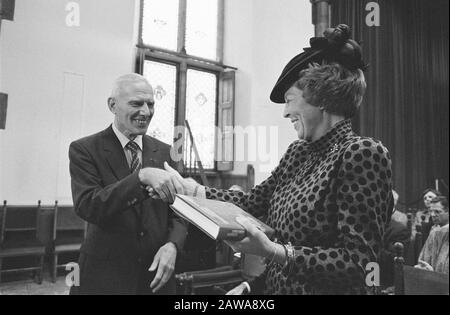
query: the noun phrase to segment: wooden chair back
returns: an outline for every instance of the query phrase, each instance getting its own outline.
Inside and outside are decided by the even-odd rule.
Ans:
[[[3,242],[4,236],[5,222],[4,218],[4,214],[6,211],[7,201],[5,200],[4,199],[2,207],[0,209],[0,247]]]
[[[57,205],[55,213],[54,221],[53,240],[64,238],[78,238],[83,239],[85,235],[86,229],[86,222],[81,219],[75,212],[73,206],[66,205],[62,206]]]
[[[2,209],[2,221],[0,235],[0,246],[6,242],[13,241],[18,244],[25,244],[29,241],[38,239],[39,214],[40,212],[41,203],[39,200],[37,206],[30,206],[8,205],[5,200]]]

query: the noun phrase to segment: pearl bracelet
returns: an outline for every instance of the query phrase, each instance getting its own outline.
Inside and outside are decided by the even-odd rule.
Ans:
[[[293,263],[295,260],[295,250],[290,241],[284,246],[286,253],[286,258],[287,258],[284,266],[282,267],[285,268],[290,265],[290,267],[289,274],[294,264]]]

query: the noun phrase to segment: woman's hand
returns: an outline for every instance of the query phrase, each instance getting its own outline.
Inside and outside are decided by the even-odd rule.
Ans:
[[[236,221],[244,227],[248,235],[242,240],[238,242],[225,242],[237,252],[241,252],[255,255],[263,257],[267,257],[275,253],[274,245],[276,245],[267,237],[265,233],[258,228],[253,222],[247,218],[243,217],[237,217]]]
[[[169,166],[167,162],[164,162],[164,166],[165,170],[175,178],[177,182],[181,183],[183,190],[183,194],[190,196],[193,196],[197,187],[197,193],[200,194],[201,192],[201,188],[200,190],[201,185],[197,183],[194,179],[190,178],[183,178],[176,170]],[[148,186],[146,188],[148,192],[150,197],[153,199],[161,199],[158,193],[152,187]]]
[[[200,186],[196,181],[191,178],[183,178],[176,170],[169,166],[168,162],[164,162],[164,166],[165,170],[171,174],[181,182],[183,186],[184,192],[184,194],[191,196],[193,196],[197,186]]]
[[[142,184],[150,188],[165,202],[173,203],[176,194],[183,194],[184,192],[182,182],[178,177],[171,173],[157,168],[152,168],[148,167],[140,170],[139,173],[139,179]]]

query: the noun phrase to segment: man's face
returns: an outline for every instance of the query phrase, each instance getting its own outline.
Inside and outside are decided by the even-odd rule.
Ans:
[[[138,81],[134,82],[126,82],[122,84],[120,91],[116,97],[109,99],[109,105],[110,109],[115,115],[116,127],[126,136],[131,139],[133,139],[138,135],[142,135],[146,134],[149,125],[154,113],[154,104],[153,91],[150,85],[144,81]]]
[[[448,224],[449,220],[449,218],[448,209],[445,209],[445,208],[441,202],[433,203],[430,206],[430,211],[432,220],[435,225],[439,225],[442,226]]]

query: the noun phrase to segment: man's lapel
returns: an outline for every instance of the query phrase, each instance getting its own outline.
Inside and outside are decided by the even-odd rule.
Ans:
[[[112,171],[117,179],[120,180],[131,174],[130,173],[130,169],[123,149],[121,144],[111,127],[105,130],[103,138],[103,146],[106,156],[106,158]]]
[[[144,134],[142,144],[143,142],[143,149],[142,160],[143,168],[148,167],[156,167],[159,163],[159,148],[157,142],[153,140],[154,139],[149,136],[145,136]]]
[[[148,167],[156,168],[161,166],[160,156],[160,152],[157,141],[155,141],[152,137],[144,135],[143,138],[143,149],[142,160],[143,168]],[[143,224],[145,222],[152,221],[152,213],[150,213],[156,209],[152,209],[158,201],[150,199],[141,204],[141,211],[140,211]]]
[[[119,140],[110,126],[110,127],[106,129],[103,135],[103,146],[108,164],[118,181],[130,175],[130,169],[123,149]],[[142,167],[162,167],[162,163],[160,159],[158,143],[148,136],[144,135],[143,138]],[[144,222],[147,215],[145,211],[143,211],[143,205],[133,207],[138,219],[141,223]]]

